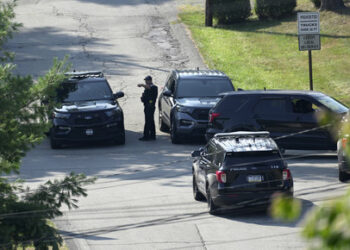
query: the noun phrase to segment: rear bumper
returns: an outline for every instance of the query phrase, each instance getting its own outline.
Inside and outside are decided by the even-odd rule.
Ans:
[[[245,192],[240,192],[224,194],[218,194],[212,198],[215,205],[220,207],[229,208],[236,208],[248,206],[258,206],[263,205],[261,206],[268,205],[270,202],[272,197],[278,193],[287,195],[292,197],[294,192],[293,187],[289,187],[284,189],[279,190],[267,191]]]

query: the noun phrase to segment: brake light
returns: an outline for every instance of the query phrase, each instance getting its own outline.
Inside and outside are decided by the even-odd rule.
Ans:
[[[348,139],[346,138],[342,138],[342,148],[345,149],[347,145]]]
[[[220,116],[220,113],[210,113],[209,116],[209,122],[213,122],[214,120]]]
[[[222,171],[216,171],[216,177],[218,181],[218,182],[222,183],[226,183],[227,179],[226,177],[226,173]]]
[[[284,169],[283,172],[283,180],[287,180],[291,179],[291,173],[289,169]]]

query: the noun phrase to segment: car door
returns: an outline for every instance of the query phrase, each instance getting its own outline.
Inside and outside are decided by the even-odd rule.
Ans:
[[[273,138],[279,137],[291,132],[289,124],[291,119],[290,114],[287,113],[287,108],[288,102],[286,97],[282,96],[263,97],[258,100],[255,106],[254,111],[253,118],[258,125],[259,130],[264,131],[269,131]]]
[[[170,116],[172,107],[174,106],[174,102],[175,84],[175,80],[174,75],[171,75],[168,80],[166,85],[163,91],[169,91],[173,94],[172,95],[171,97],[162,95],[162,100],[161,104],[162,112],[162,116],[165,123],[170,127],[170,122],[171,118]]]
[[[293,126],[298,134],[294,135],[296,143],[305,148],[316,149],[328,148],[331,140],[330,135],[326,128],[321,128],[318,121],[317,115],[321,112],[322,106],[321,106],[313,100],[306,97],[294,96],[290,98],[291,107],[291,112],[295,117],[294,121]]]

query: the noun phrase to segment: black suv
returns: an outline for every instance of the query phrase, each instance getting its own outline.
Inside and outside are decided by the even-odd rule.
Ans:
[[[260,205],[266,207],[269,203],[271,197],[276,193],[283,193],[293,197],[293,179],[290,171],[287,167],[287,163],[283,159],[281,154],[274,140],[270,138],[268,132],[235,132],[229,133],[216,134],[208,143],[205,147],[192,153],[192,157],[195,157],[192,168],[193,176],[193,193],[195,200],[207,199],[209,211],[212,215],[222,209],[219,208],[236,208]]]
[[[172,143],[180,143],[181,137],[188,136],[204,136],[207,127],[209,110],[216,104],[219,99],[219,94],[225,92],[234,91],[233,85],[230,79],[222,72],[211,70],[175,70],[170,73],[164,88],[159,98],[159,114],[160,130],[164,132],[170,130]]]
[[[53,126],[50,131],[50,136],[51,148],[55,149],[59,148],[64,144],[71,142],[75,142],[112,140],[119,144],[125,144],[125,139],[124,118],[122,109],[116,100],[124,96],[123,92],[113,93],[108,82],[101,72],[73,72],[66,75],[70,78],[63,82],[58,89],[58,98],[62,105],[54,110],[53,117]]]
[[[207,141],[216,133],[239,131],[269,131],[280,147],[286,149],[319,150],[336,150],[336,140],[332,138],[327,127],[321,127],[318,122],[318,115],[322,110],[330,112],[340,117],[348,112],[348,108],[334,99],[320,92],[306,91],[272,91],[241,91],[224,94],[222,99],[217,104],[209,113],[209,123],[206,135]]]

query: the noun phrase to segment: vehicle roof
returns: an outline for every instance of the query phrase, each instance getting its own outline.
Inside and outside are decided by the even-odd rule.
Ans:
[[[222,148],[226,152],[242,152],[263,151],[269,151],[278,150],[278,146],[270,136],[270,133],[266,131],[258,132],[254,132],[241,131],[237,132],[229,133],[224,133],[216,134],[212,140],[216,144]]]
[[[183,79],[186,78],[213,78],[211,77],[220,78],[228,78],[228,76],[224,73],[220,71],[216,70],[174,70],[174,72],[177,78]]]
[[[219,95],[223,96],[227,96],[244,95],[298,95],[317,96],[325,96],[325,94],[321,92],[314,91],[298,90],[247,90],[243,91],[239,91],[222,93]]]

